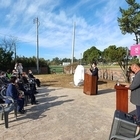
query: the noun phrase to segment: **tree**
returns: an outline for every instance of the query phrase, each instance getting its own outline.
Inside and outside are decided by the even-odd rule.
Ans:
[[[17,42],[17,39],[12,37],[8,39],[7,38],[3,38],[1,41],[1,45],[5,50],[10,52],[10,51],[14,52],[14,58],[16,62],[16,52],[17,44],[16,46]]]
[[[126,48],[122,47],[118,47],[118,48],[114,45],[109,46],[108,48],[104,49],[103,54],[104,59],[109,62],[118,62],[118,63],[123,60],[126,55]]]
[[[91,48],[84,52],[83,56],[83,60],[87,63],[92,63],[94,61],[98,61],[99,60],[101,55],[101,51],[99,50],[94,46],[91,47]]]
[[[64,58],[63,57],[62,62],[71,62],[71,59],[69,58]]]
[[[57,57],[55,57],[54,59],[53,57],[51,64],[56,65],[57,65],[61,64],[61,60]]]
[[[40,67],[47,67],[48,65],[47,59],[46,61],[44,58],[40,58],[39,61]]]
[[[7,49],[5,49],[1,47],[0,48],[0,70],[6,71],[6,70],[11,68],[11,64],[13,52],[11,51],[12,52],[5,50]]]
[[[140,29],[140,5],[138,2],[137,4],[135,0],[125,0],[127,3],[129,7],[127,10],[123,9],[120,7],[120,11],[122,15],[122,17],[118,18],[118,22],[120,27],[120,29],[122,32],[122,34],[126,34],[127,33],[132,34],[134,33],[136,39],[135,40],[137,45],[139,43]]]
[[[106,61],[113,62],[118,62],[118,64],[122,70],[124,77],[125,77],[125,81],[128,82],[128,76],[127,74],[128,64],[129,50],[125,47],[117,47],[114,45],[110,46],[108,48],[104,49],[103,54],[103,56]]]
[[[115,45],[111,45],[113,46],[110,46],[103,51],[103,56],[102,54],[103,60],[104,58],[107,62],[111,63],[109,62],[116,62],[117,50],[116,46]]]

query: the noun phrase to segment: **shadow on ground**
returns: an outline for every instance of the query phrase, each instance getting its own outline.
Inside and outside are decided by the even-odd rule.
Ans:
[[[98,81],[98,85],[107,84],[107,82],[105,81]]]
[[[35,105],[32,105],[28,104],[27,109],[26,108],[27,112],[27,113],[22,115],[18,114],[17,120],[11,120],[10,118],[9,123],[9,127],[11,122],[17,121],[20,123],[17,123],[11,126],[12,127],[19,125],[23,124],[21,123],[26,123],[31,121],[34,120],[41,119],[47,116],[45,112],[48,110],[49,110],[53,107],[59,106],[65,103],[74,101],[74,99],[72,99],[64,100],[65,97],[67,97],[67,95],[59,96],[52,96],[50,97],[48,96],[49,94],[45,92],[43,92],[43,88],[41,93],[41,91],[40,89],[40,93],[38,93],[37,97],[40,97],[38,98],[39,104]],[[54,90],[56,89],[47,89],[47,92],[49,92]],[[22,120],[27,120],[23,122],[21,122],[19,121]],[[62,101],[61,99],[62,97]]]
[[[53,86],[57,84],[59,82],[57,81],[44,81],[46,82],[42,82],[41,85],[44,86]]]
[[[98,93],[99,95],[109,93],[114,92],[115,92],[115,89],[102,89],[104,90],[99,90]],[[113,94],[114,94],[115,93],[113,93]]]

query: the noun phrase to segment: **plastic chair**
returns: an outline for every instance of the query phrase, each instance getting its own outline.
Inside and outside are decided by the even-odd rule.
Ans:
[[[14,113],[17,120],[17,102],[15,101],[10,97],[6,96],[6,88],[4,87],[2,87],[2,89],[0,93],[0,98],[5,101],[7,99],[11,100],[13,105],[14,105]]]
[[[15,104],[12,98],[11,97],[7,97],[8,99],[12,101],[12,103],[8,105],[7,104],[1,105],[0,106],[0,111],[1,119],[2,121],[4,116],[5,128],[8,128],[8,116],[11,111],[15,111]],[[15,115],[17,120],[17,111],[15,112],[16,114]]]
[[[6,88],[3,86],[0,92],[0,97],[4,102],[6,98]]]

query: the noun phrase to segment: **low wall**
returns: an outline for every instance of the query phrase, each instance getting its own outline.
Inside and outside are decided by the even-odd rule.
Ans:
[[[117,81],[117,80],[121,82],[125,82],[125,78],[121,69],[104,69],[100,68],[98,73],[99,75],[99,79],[109,80],[116,81]],[[133,74],[130,74],[129,79],[130,83],[132,80]],[[89,69],[85,69],[85,72],[90,73]]]
[[[24,67],[24,70],[23,71],[27,73],[28,73],[28,70],[33,70],[31,71],[35,74],[37,74],[37,68],[35,67]],[[39,73],[42,74],[48,74],[49,72],[49,68],[47,67],[40,67],[39,69]]]
[[[108,69],[99,69],[99,78],[104,79],[116,81],[118,80],[121,81],[125,81],[125,80],[122,70],[116,70],[112,69],[114,70]]]
[[[115,81],[120,80],[118,81],[125,82],[125,78],[121,69],[115,69],[117,70],[113,69],[99,69],[99,78],[104,79]],[[129,82],[132,82],[133,76],[135,75],[131,74],[129,76]]]

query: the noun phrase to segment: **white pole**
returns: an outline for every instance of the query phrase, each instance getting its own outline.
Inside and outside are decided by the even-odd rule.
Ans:
[[[38,17],[37,18],[37,71],[39,75],[39,44],[38,31],[39,24]]]
[[[71,73],[73,73],[73,65],[72,67],[74,60],[74,53],[75,41],[75,23],[74,21],[73,28],[73,33],[72,46],[72,53],[71,66],[72,66],[71,69]]]
[[[35,20],[34,18],[34,23],[36,23],[37,27],[36,25],[36,29],[37,35],[36,33],[37,39],[37,47],[36,51],[37,55],[36,53],[37,57],[37,62],[36,60],[37,66],[37,72],[39,75],[39,39],[38,35],[39,37],[38,33],[39,23],[38,16]]]

